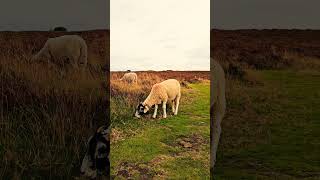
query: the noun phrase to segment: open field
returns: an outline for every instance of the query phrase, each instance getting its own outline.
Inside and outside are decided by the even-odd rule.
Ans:
[[[117,72],[113,72],[111,76],[111,119],[113,130],[111,137],[111,170],[112,176],[116,179],[126,179],[130,178],[143,179],[159,178],[162,179],[170,178],[175,179],[198,179],[202,178],[209,179],[209,137],[210,133],[209,110],[209,89],[210,85],[209,80],[209,72],[188,72],[163,71],[159,72],[138,72],[138,85],[128,85],[117,80],[125,73]],[[152,85],[163,80],[170,78],[176,78],[182,83],[182,97],[180,103],[179,112],[177,116],[172,116],[171,107],[167,107],[168,119],[161,119],[162,111],[160,107],[157,119],[152,119],[150,115],[141,119],[134,118],[135,108],[139,102],[144,100],[150,92]]]
[[[219,147],[216,174],[217,179],[237,179],[241,178],[248,179],[316,179],[320,179],[319,152],[319,132],[320,106],[319,102],[320,76],[320,72],[303,72],[271,70],[265,71],[257,71],[255,76],[260,76],[259,84],[249,85],[243,82],[236,80],[229,80],[227,93],[228,103],[227,115],[222,124],[222,132],[221,143]]]
[[[96,127],[105,123],[108,116],[108,87],[105,69],[107,67],[109,52],[109,31],[90,31],[86,32],[66,33],[69,34],[78,34],[86,40],[89,52],[88,57],[89,67],[82,76],[76,70],[61,78],[56,71],[43,64],[30,61],[30,57],[40,49],[48,38],[64,34],[53,32],[0,32],[0,69],[1,91],[0,98],[1,102],[0,131],[0,179],[19,179],[23,177],[29,177],[40,178],[49,177],[53,179],[65,179],[79,176],[79,167],[85,152],[85,143]]]
[[[222,135],[217,158],[216,179],[320,179],[319,135],[320,103],[319,85],[320,79],[320,35],[319,31],[292,31],[280,30],[258,31],[251,30],[235,31],[222,31],[214,30],[213,35],[211,53],[224,67],[228,71],[227,92],[227,114],[222,123]],[[106,120],[108,99],[107,95],[108,87],[104,70],[109,54],[109,33],[104,31],[78,33],[88,42],[90,69],[80,78],[76,71],[64,79],[57,78],[55,72],[40,64],[29,61],[30,56],[39,50],[47,38],[64,34],[51,32],[0,32],[0,79],[1,83],[0,106],[0,179],[8,179],[32,176],[39,178],[65,179],[79,175],[79,167],[84,151],[84,143],[93,130],[91,126]],[[143,80],[143,85],[129,87],[116,81],[123,73],[112,73],[111,82],[111,119],[113,123],[111,161],[117,163],[112,163],[112,174],[118,178],[143,176],[147,178],[154,177],[166,177],[183,178],[178,175],[202,176],[207,177],[209,172],[208,162],[209,114],[205,113],[209,110],[209,96],[208,73],[168,72],[140,72],[139,78]],[[133,116],[135,105],[146,97],[154,83],[174,76],[183,83],[183,98],[179,116],[163,120],[135,119]],[[236,66],[236,71],[230,71],[229,64]],[[183,145],[182,140],[191,144]]]
[[[228,31],[214,30],[211,50],[214,57],[222,63],[227,73],[227,114],[222,123],[222,134],[218,152],[215,175],[215,179],[320,179],[320,143],[319,136],[320,128],[319,124],[320,114],[320,61],[319,57],[320,31],[254,30]],[[237,69],[230,70],[230,64]]]
[[[238,30],[234,31],[218,30],[211,30],[211,56],[217,59],[221,59],[224,66],[231,63],[247,68],[262,69],[280,69],[289,68],[294,69],[309,68],[313,68],[315,67],[320,69],[320,31],[314,30]]]

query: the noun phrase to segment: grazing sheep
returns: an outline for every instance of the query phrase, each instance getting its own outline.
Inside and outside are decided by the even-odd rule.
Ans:
[[[110,162],[109,158],[110,148],[110,125],[109,127],[105,126],[103,126],[99,128],[98,129],[94,135],[90,137],[87,143],[87,150],[85,155],[83,159],[80,171],[82,175],[92,178],[96,178],[97,175],[101,175],[103,174],[108,177],[110,176]]]
[[[124,81],[130,84],[133,83],[137,83],[137,78],[138,78],[136,73],[132,72],[128,73],[125,73],[121,79],[119,80]]]
[[[167,118],[166,109],[166,105],[168,101],[172,103],[172,110],[175,116],[176,114],[177,116],[179,105],[179,103],[181,95],[180,88],[180,84],[177,80],[173,79],[169,79],[160,83],[154,84],[149,95],[145,100],[145,101],[140,103],[137,107],[135,114],[136,117],[140,118],[142,114],[146,114],[153,105],[155,105],[155,109],[152,118],[156,118],[158,106],[162,101],[163,114],[163,118]]]
[[[50,38],[48,39],[43,47],[32,59],[32,61],[38,61],[51,62],[56,65],[60,67],[64,67],[65,65],[70,64],[74,67],[86,67],[87,65],[87,47],[86,43],[80,36],[76,35],[65,35],[60,37]]]
[[[216,154],[219,142],[221,131],[221,122],[225,114],[226,109],[225,88],[225,76],[224,71],[220,64],[216,61],[213,59],[211,59],[211,80],[212,78],[211,87],[211,106],[210,110],[211,114],[211,121],[210,125],[211,129],[211,162],[210,160],[211,173],[213,173],[214,166],[216,161]]]

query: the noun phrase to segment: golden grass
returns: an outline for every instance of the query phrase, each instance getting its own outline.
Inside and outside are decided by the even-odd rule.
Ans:
[[[16,33],[12,34],[0,33],[0,41],[4,41],[8,37],[13,38],[6,43],[2,50],[3,55],[0,60],[0,69],[1,91],[0,98],[1,102],[0,135],[0,163],[2,168],[0,168],[0,179],[10,179],[14,177],[32,176],[37,177],[46,177],[49,175],[54,178],[64,178],[79,175],[79,168],[85,149],[85,143],[96,127],[107,123],[108,115],[108,86],[106,73],[100,69],[106,65],[105,58],[101,59],[102,56],[91,51],[90,62],[101,62],[98,65],[90,66],[83,72],[75,70],[61,76],[58,69],[45,63],[35,62],[30,62],[32,49],[40,49],[42,46],[35,41],[40,39],[44,41],[43,33],[36,37],[34,33]],[[87,42],[88,46],[92,48],[92,42],[95,40],[91,37]],[[94,57],[100,57],[100,59],[91,59]],[[29,39],[34,36],[34,41]]]

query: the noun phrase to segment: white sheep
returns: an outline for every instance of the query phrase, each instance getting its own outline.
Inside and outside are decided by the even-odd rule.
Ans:
[[[63,67],[67,64],[71,64],[74,67],[86,67],[87,65],[87,46],[85,41],[80,36],[76,35],[65,35],[60,37],[50,38],[48,39],[43,47],[32,59],[34,61],[40,61],[51,62],[56,65]]]
[[[214,167],[216,160],[216,155],[220,137],[221,131],[221,122],[224,117],[226,109],[225,88],[225,76],[224,71],[220,64],[218,62],[211,58],[211,91],[211,106],[210,110],[211,114],[211,120],[210,124],[211,130],[211,158],[210,165],[212,174],[213,172]]]
[[[136,111],[135,116],[139,118],[142,116],[140,115],[146,114],[153,105],[155,105],[155,109],[152,117],[156,119],[157,113],[158,105],[162,102],[163,114],[163,118],[167,118],[166,110],[166,106],[167,102],[173,103],[172,104],[172,111],[176,116],[178,113],[179,103],[181,95],[180,88],[180,82],[174,79],[169,79],[160,83],[154,84],[152,88],[150,93],[144,102],[140,103],[137,107]]]
[[[126,82],[130,84],[133,83],[137,83],[138,78],[136,73],[132,72],[128,72],[130,73],[125,73],[121,79],[119,80]]]

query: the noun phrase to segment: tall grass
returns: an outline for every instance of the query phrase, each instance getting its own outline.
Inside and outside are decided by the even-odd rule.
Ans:
[[[26,177],[48,177],[65,179],[67,177],[75,176],[79,175],[79,167],[85,151],[85,143],[96,127],[106,123],[108,118],[108,87],[106,73],[99,68],[91,66],[84,72],[80,72],[76,70],[69,72],[63,76],[60,75],[58,70],[47,64],[29,61],[32,54],[30,49],[40,49],[41,45],[36,45],[34,41],[26,42],[33,34],[27,34],[25,37],[18,33],[12,36],[14,40],[9,41],[1,48],[5,50],[0,58],[0,69],[1,91],[0,98],[1,102],[0,135],[0,179],[6,179]],[[100,62],[100,67],[104,66],[103,59],[98,59],[92,60],[93,57],[101,57],[91,52],[91,61]],[[0,42],[8,37],[1,34]],[[89,47],[92,45],[89,39],[87,43]],[[35,35],[35,39],[40,38]],[[102,43],[100,47],[104,47]]]

